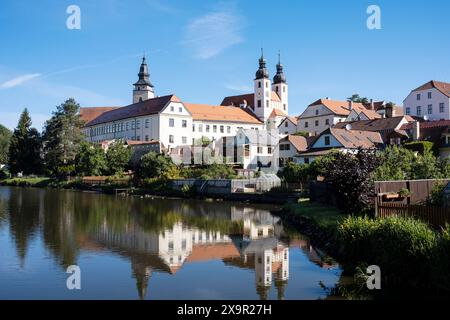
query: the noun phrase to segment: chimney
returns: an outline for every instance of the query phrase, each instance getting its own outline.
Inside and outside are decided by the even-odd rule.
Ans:
[[[354,110],[353,109],[353,101],[349,100],[351,101],[347,101],[349,102],[349,106],[348,106],[350,111]]]
[[[387,105],[386,103],[385,109],[385,113],[387,118],[391,118],[395,116],[394,111],[394,105],[390,103],[388,103]]]
[[[375,109],[374,100],[372,99],[370,99],[370,109],[373,110]]]
[[[420,136],[420,123],[419,121],[415,121],[413,122],[412,135],[413,141],[418,141]]]

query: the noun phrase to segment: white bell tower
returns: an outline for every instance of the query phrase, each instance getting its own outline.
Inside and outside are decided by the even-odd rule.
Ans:
[[[269,78],[269,74],[266,67],[266,60],[264,59],[263,50],[261,56],[259,60],[259,68],[256,73],[256,76],[254,82],[254,112],[257,117],[262,121],[266,123],[273,110],[271,93],[272,95],[272,89],[271,82]]]
[[[133,97],[133,103],[141,102],[155,97],[154,91],[154,87],[151,83],[149,79],[149,74],[145,56],[144,55],[138,76],[139,80],[134,84]]]
[[[272,87],[274,92],[277,93],[281,100],[280,110],[284,112],[285,114],[289,114],[288,93],[288,85],[283,70],[283,66],[281,63],[281,56],[279,52],[279,60],[277,66],[277,72],[273,79],[273,83]]]

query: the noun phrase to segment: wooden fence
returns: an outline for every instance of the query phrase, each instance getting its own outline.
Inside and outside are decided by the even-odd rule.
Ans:
[[[440,207],[423,206],[417,205],[411,205],[398,203],[394,203],[378,202],[376,206],[376,212],[377,216],[383,218],[391,216],[414,217],[428,223],[434,227],[438,228],[445,226],[446,223],[450,224],[450,208]]]

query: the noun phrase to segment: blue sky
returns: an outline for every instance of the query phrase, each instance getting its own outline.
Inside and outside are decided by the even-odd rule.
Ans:
[[[261,47],[264,47],[269,69],[273,77],[279,49],[282,53],[282,59],[290,88],[290,115],[298,115],[312,102],[322,97],[344,100],[354,92],[369,97],[401,103],[412,89],[430,80],[450,81],[450,21],[448,17],[450,2],[443,0],[417,1],[405,0],[297,1],[236,0],[232,1],[168,0],[82,0],[60,1],[2,0],[0,6],[0,122],[10,128],[15,126],[20,112],[25,106],[30,110],[35,126],[40,129],[55,107],[69,97],[74,97],[83,106],[127,105],[131,100],[132,85],[136,80],[141,57],[145,50],[148,58],[152,82],[158,95],[174,93],[184,101],[199,103],[219,104],[224,96],[245,93],[252,90],[254,76]],[[374,4],[381,8],[382,30],[370,30],[366,27],[367,7]],[[81,30],[70,30],[66,28],[67,8],[72,3],[81,8]]]

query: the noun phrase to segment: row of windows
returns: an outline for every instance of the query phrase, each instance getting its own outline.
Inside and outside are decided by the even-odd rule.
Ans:
[[[432,92],[428,92],[427,95],[428,99],[432,99]],[[417,94],[416,97],[417,101],[420,101],[421,99],[421,94]]]
[[[132,121],[124,122],[106,125],[105,125],[91,129],[91,136],[95,136],[107,134],[112,133],[122,132],[132,130],[137,130],[141,129],[141,121],[139,120],[134,120]],[[150,128],[150,119],[145,119],[144,123],[145,127],[146,128]]]
[[[316,127],[319,126],[320,123],[319,120],[315,120],[314,123]],[[329,119],[325,119],[325,125],[327,125],[327,127],[330,123]],[[304,125],[305,128],[308,128],[309,127],[309,123],[306,121]]]
[[[175,107],[173,106],[171,106],[170,109],[171,112],[175,112]],[[179,113],[182,113],[183,112],[183,108],[181,107],[179,107],[178,110]]]
[[[433,105],[431,104],[430,103],[427,107],[427,114],[433,114]],[[422,106],[417,106],[416,109],[416,114],[417,116],[421,116],[422,114]],[[444,103],[440,103],[439,106],[439,113],[444,113],[445,109],[445,107]],[[405,110],[406,115],[410,115],[411,113],[411,108],[409,107],[408,106]]]
[[[199,133],[200,132],[203,132],[204,128],[207,133],[211,132],[211,128],[213,133],[217,133],[218,130],[218,128],[220,133],[225,133],[225,126],[223,125],[218,126],[216,125],[208,125],[198,124],[197,127],[194,123],[193,126],[193,131],[194,133],[197,129]],[[229,134],[231,133],[231,126],[226,126],[226,133]]]
[[[290,144],[280,144],[279,149],[281,151],[289,151],[290,149]]]
[[[257,147],[257,153],[262,154],[264,150],[264,147]],[[267,152],[268,154],[272,154],[273,150],[273,148],[271,147],[267,147]]]
[[[169,135],[169,143],[175,143],[175,139],[174,135]],[[187,137],[183,136],[182,137],[182,144],[187,144]]]

